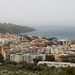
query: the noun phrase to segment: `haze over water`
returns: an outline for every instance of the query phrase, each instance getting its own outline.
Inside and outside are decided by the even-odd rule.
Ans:
[[[61,26],[63,27],[59,26],[32,26],[36,29],[40,29],[37,31],[36,31],[25,33],[23,34],[32,35],[40,35],[48,37],[46,38],[53,37],[57,37],[59,39],[65,39],[66,38],[71,39],[75,39],[75,26]]]
[[[0,0],[0,23],[5,23],[3,22],[10,23],[11,23],[19,25],[28,25],[26,26],[33,25],[41,25],[39,26],[31,26],[37,29],[39,29],[39,31],[36,31],[28,33],[26,34],[35,35],[42,35],[48,37],[66,38],[75,39],[75,26],[73,28],[72,25],[75,25],[75,4],[75,0]],[[51,25],[55,25],[56,26],[51,26]],[[47,26],[48,25],[50,26]],[[57,26],[58,25],[60,26]]]

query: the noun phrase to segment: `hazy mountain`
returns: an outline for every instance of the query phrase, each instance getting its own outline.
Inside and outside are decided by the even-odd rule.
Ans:
[[[0,23],[0,33],[7,33],[16,34],[28,32],[35,31],[35,29],[30,27],[17,25],[9,23],[8,24],[4,23]]]

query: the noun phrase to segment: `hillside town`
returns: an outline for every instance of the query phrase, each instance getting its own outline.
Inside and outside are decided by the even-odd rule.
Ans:
[[[0,33],[0,52],[4,58],[4,60],[10,61],[14,61],[19,63],[20,62],[33,63],[36,58],[40,60],[38,63],[39,64],[47,63],[48,65],[49,67],[49,65],[52,66],[61,67],[61,66],[65,67],[70,66],[74,66],[75,68],[75,63],[74,65],[75,61],[75,39],[61,39],[51,38],[47,38],[44,36],[36,36],[26,35],[10,34],[9,33],[5,34]]]

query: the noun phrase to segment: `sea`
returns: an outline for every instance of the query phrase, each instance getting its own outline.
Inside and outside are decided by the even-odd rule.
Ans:
[[[46,36],[46,38],[56,37],[58,39],[67,39],[65,38],[70,39],[75,39],[75,26],[70,25],[68,26],[31,26],[37,30],[35,31],[24,33],[22,34],[29,35],[37,35],[40,36],[38,35]]]

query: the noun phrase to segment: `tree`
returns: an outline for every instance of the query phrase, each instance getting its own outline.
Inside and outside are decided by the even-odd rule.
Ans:
[[[70,62],[70,59],[64,58],[62,58],[62,61],[65,62]]]
[[[66,75],[75,75],[75,67],[73,67],[68,66],[68,67],[63,69],[66,71]]]
[[[57,38],[55,37],[50,37],[52,38],[47,38],[47,40],[52,41],[53,40],[57,40]]]
[[[4,58],[0,52],[0,62],[3,63],[4,59],[3,61]]]
[[[26,38],[30,41],[32,41],[32,39],[30,37],[26,35],[25,38]]]
[[[73,59],[72,58],[71,63],[75,63],[75,59]]]
[[[37,58],[34,58],[33,61],[37,63],[37,62],[42,61],[41,58],[41,57]]]
[[[34,63],[26,63],[25,65],[25,69],[28,70],[33,70],[34,66],[36,66],[36,64]]]
[[[55,61],[55,57],[54,59],[53,55],[46,55],[46,61]]]

